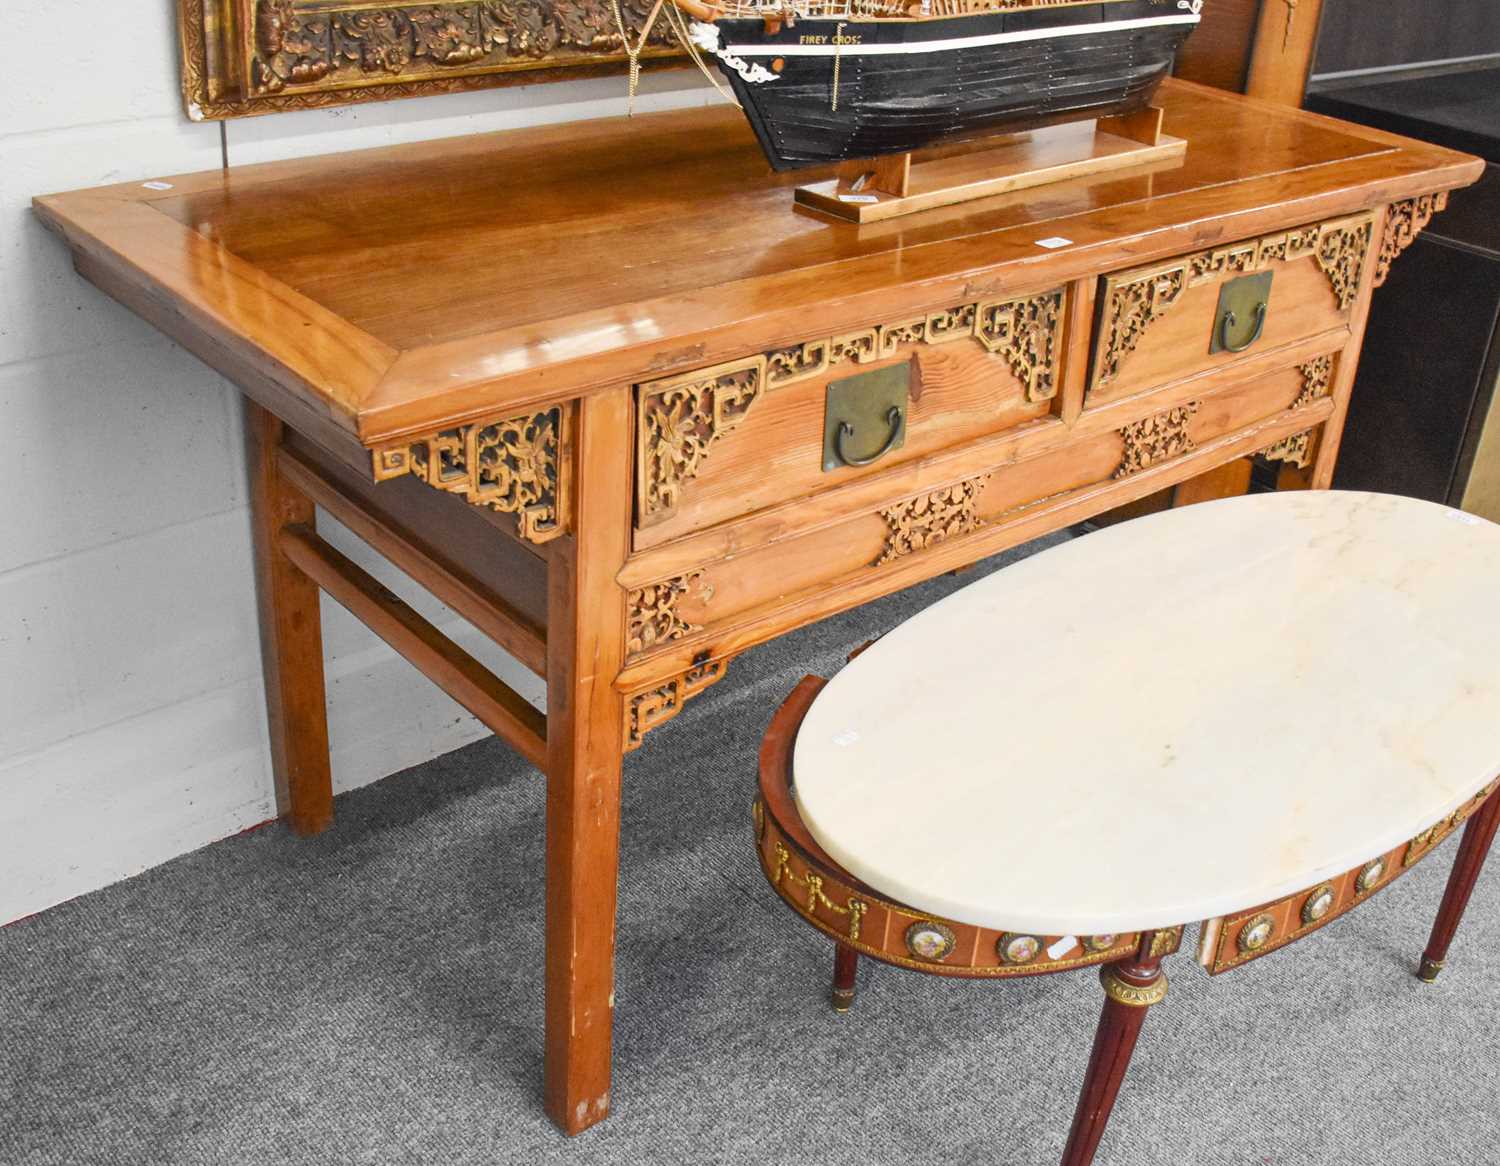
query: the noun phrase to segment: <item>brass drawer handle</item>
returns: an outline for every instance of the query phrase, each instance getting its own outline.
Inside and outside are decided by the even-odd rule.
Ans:
[[[1238,318],[1233,310],[1226,312],[1222,318],[1220,328],[1220,349],[1233,354],[1243,353],[1257,343],[1263,335],[1268,312],[1268,302],[1263,300],[1256,307],[1255,326],[1250,336],[1244,343],[1237,345],[1232,344],[1229,338],[1238,324]]]
[[[863,467],[874,463],[887,454],[895,445],[900,435],[903,419],[903,412],[900,406],[892,406],[885,416],[890,428],[888,438],[874,454],[862,458],[850,456],[845,447],[845,441],[854,435],[855,427],[847,421],[841,422],[837,430],[835,446],[838,455],[845,465],[853,467]]]

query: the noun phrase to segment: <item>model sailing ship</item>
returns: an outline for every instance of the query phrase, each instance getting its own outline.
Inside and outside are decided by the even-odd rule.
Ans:
[[[1179,47],[1200,21],[1203,0],[671,0],[691,18],[691,44],[715,58],[776,170],[909,151],[949,140],[1022,130],[1063,122],[1129,114],[1145,107],[1172,66]]]

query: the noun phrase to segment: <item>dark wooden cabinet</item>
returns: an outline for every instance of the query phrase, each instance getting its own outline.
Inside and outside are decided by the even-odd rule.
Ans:
[[[1500,168],[1500,68],[1400,80],[1322,92],[1309,97],[1308,108],[1480,154],[1492,164],[1480,184],[1453,194],[1449,209],[1418,239],[1373,300],[1370,331],[1351,404],[1335,486],[1377,490],[1441,501],[1500,521],[1500,406],[1495,389],[1500,378]]]

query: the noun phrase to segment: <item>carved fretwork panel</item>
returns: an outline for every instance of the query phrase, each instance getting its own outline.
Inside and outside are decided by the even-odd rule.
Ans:
[[[1053,399],[1058,391],[1057,367],[1062,325],[1063,292],[1060,290],[1028,299],[981,305],[975,324],[975,336],[986,349],[1005,358],[1014,374],[1026,388],[1027,400],[1035,402]]]
[[[1330,355],[1317,358],[1299,368],[1303,378],[1303,387],[1298,397],[1292,404],[1292,409],[1300,409],[1329,394],[1331,390],[1334,358]]]
[[[1259,452],[1257,456],[1268,461],[1277,461],[1286,463],[1301,469],[1306,469],[1312,464],[1313,442],[1313,430],[1290,436]]]
[[[482,422],[372,449],[374,475],[377,482],[410,474],[436,488],[463,496],[468,502],[517,516],[519,537],[538,544],[562,534],[563,474],[560,446],[565,413],[560,406],[533,414]]]
[[[927,493],[880,511],[890,530],[882,553],[872,565],[878,567],[946,541],[978,530],[984,524],[977,512],[977,498],[990,477],[986,474],[939,490]]]
[[[1348,311],[1357,296],[1360,276],[1372,237],[1373,221],[1369,216],[1312,225],[1195,254],[1148,271],[1110,280],[1101,311],[1101,338],[1091,385],[1097,389],[1117,379],[1127,358],[1138,349],[1151,326],[1181,302],[1186,291],[1202,285],[1270,269],[1277,265],[1313,257],[1327,278],[1342,311]]]
[[[1016,377],[1025,385],[1029,401],[1050,400],[1056,393],[1065,291],[1060,288],[1036,296],[1004,301],[983,301],[961,305],[833,337],[815,339],[767,353],[767,387],[773,389],[814,377],[841,363],[867,363],[894,357],[904,345],[939,345],[968,338],[1005,359]]]
[[[702,577],[704,571],[698,570],[632,590],[627,598],[627,653],[638,654],[703,629],[681,618],[677,610],[678,605]]]
[[[1447,191],[1391,204],[1388,213],[1374,283],[1376,287],[1383,286],[1389,276],[1393,263],[1414,241],[1430,222],[1434,215],[1446,209],[1448,204]]]
[[[1202,404],[1195,401],[1165,411],[1124,427],[1120,432],[1124,445],[1121,462],[1114,474],[1115,479],[1125,478],[1192,451],[1196,446],[1188,431],[1189,424]]]
[[[1327,276],[1341,309],[1348,310],[1357,298],[1360,278],[1373,236],[1373,221],[1365,221],[1326,229],[1319,243],[1317,257],[1319,265]]]
[[[1150,326],[1176,304],[1187,286],[1188,269],[1185,264],[1147,274],[1135,280],[1114,285],[1104,309],[1104,326],[1107,330],[1101,350],[1094,383],[1102,385],[1116,379],[1125,358],[1137,348]]]
[[[637,427],[637,505],[639,522],[643,527],[668,518],[677,504],[682,487],[699,473],[714,444],[741,422],[766,386],[767,358],[759,356],[639,387]]]
[[[675,717],[687,702],[724,677],[730,658],[718,660],[702,660],[680,675],[670,678],[659,684],[630,694],[625,700],[625,749],[629,751],[639,747],[648,731]]]

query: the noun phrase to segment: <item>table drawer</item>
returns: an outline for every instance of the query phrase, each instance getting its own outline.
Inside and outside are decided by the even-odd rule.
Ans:
[[[804,498],[953,446],[1051,414],[1061,381],[1068,292],[1061,288],[1015,298],[978,301],[889,321],[841,335],[818,337],[721,365],[637,386],[636,547],[642,549],[794,499]],[[844,450],[857,459],[877,453],[894,433],[894,446],[864,466],[839,463],[825,469],[825,426],[841,417],[827,406],[830,384],[860,378],[844,388],[851,399],[877,390],[870,374],[892,369],[907,380],[898,435],[883,410],[859,421]]]
[[[1347,325],[1360,288],[1373,235],[1373,216],[1367,213],[1246,241],[1106,277],[1101,287],[1086,406],[1095,406],[1148,391]],[[1224,320],[1229,298],[1239,298],[1239,311],[1231,324]]]

